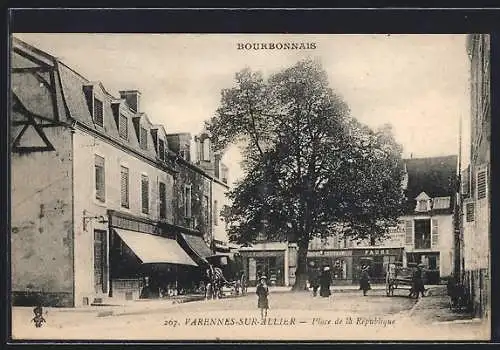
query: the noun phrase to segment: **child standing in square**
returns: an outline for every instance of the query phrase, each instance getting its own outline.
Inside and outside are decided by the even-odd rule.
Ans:
[[[269,289],[267,285],[267,281],[266,276],[261,276],[260,279],[259,283],[257,286],[256,293],[258,297],[258,307],[261,311],[261,318],[263,319],[268,316],[267,315],[267,311],[269,307],[268,298],[269,293]]]

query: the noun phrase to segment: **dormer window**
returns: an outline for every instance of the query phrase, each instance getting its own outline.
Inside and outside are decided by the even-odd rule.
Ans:
[[[415,199],[417,203],[415,210],[417,212],[426,212],[430,210],[430,200],[431,198],[424,192],[423,192],[420,194]]]
[[[158,145],[158,156],[161,160],[165,160],[165,144],[164,140],[160,139],[159,138]]]
[[[143,127],[140,127],[140,146],[142,149],[147,150],[148,146],[147,137],[147,129]]]
[[[94,96],[93,105],[93,114],[94,122],[98,125],[102,127],[103,126],[103,122],[104,116],[103,117],[104,112],[103,107],[103,102],[97,98],[95,97]]]
[[[125,139],[123,140],[128,140],[128,119],[125,115],[121,114],[120,113],[119,120],[119,134],[120,138]]]

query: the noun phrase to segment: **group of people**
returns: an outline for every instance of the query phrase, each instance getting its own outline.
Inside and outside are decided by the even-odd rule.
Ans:
[[[313,290],[313,296],[316,297],[319,289],[319,293],[321,297],[329,297],[331,294],[330,288],[331,284],[331,275],[329,266],[325,266],[320,274],[315,270],[313,270],[309,278],[310,285]]]

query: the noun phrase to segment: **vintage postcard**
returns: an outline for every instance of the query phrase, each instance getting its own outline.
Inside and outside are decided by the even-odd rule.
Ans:
[[[11,268],[12,340],[267,341],[490,340],[490,37],[482,34],[426,35],[174,34],[123,34],[13,33],[10,46]]]

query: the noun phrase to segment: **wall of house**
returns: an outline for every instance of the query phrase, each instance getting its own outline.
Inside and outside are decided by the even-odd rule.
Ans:
[[[73,258],[72,173],[73,151],[71,147],[71,133],[68,127],[61,126],[42,129],[54,147],[55,151],[33,152],[24,154],[12,153],[11,160],[11,273],[13,304],[26,302],[27,292],[34,292],[45,305],[73,306]]]
[[[183,163],[179,163],[179,172],[176,176],[174,187],[175,194],[172,198],[172,205],[174,209],[174,221],[176,225],[197,230],[203,233],[204,238],[207,242],[212,236],[211,225],[210,188],[210,179]],[[184,192],[185,186],[191,186],[191,218],[185,216],[186,205],[186,201],[184,197]],[[209,208],[205,208],[205,196],[208,197]]]
[[[84,210],[87,216],[106,216],[108,209],[116,210],[133,215],[154,220],[159,220],[159,181],[166,184],[167,199],[166,218],[168,222],[173,223],[173,216],[174,181],[173,176],[125,150],[119,148],[100,138],[95,137],[78,128],[74,135],[74,147],[75,167],[74,171],[75,201],[74,213],[75,231],[75,283],[77,287],[75,294],[75,299],[78,306],[84,304],[84,298],[90,300],[101,293],[95,291],[94,283],[93,231],[96,229],[108,231],[108,224],[92,220],[88,221],[85,231],[83,225]],[[105,160],[105,202],[101,203],[96,199],[95,190],[95,172],[94,163],[96,154],[102,156]],[[129,167],[129,208],[121,207],[121,166]],[[141,174],[146,174],[149,178],[149,214],[142,214],[141,180]],[[107,248],[109,253],[109,231],[108,236]]]
[[[227,243],[229,241],[225,223],[221,218],[221,212],[225,205],[229,205],[229,201],[226,195],[227,188],[224,186],[214,181],[212,183],[212,201],[213,213],[212,217],[213,227],[213,235],[216,240]],[[215,206],[215,201],[217,203]]]

